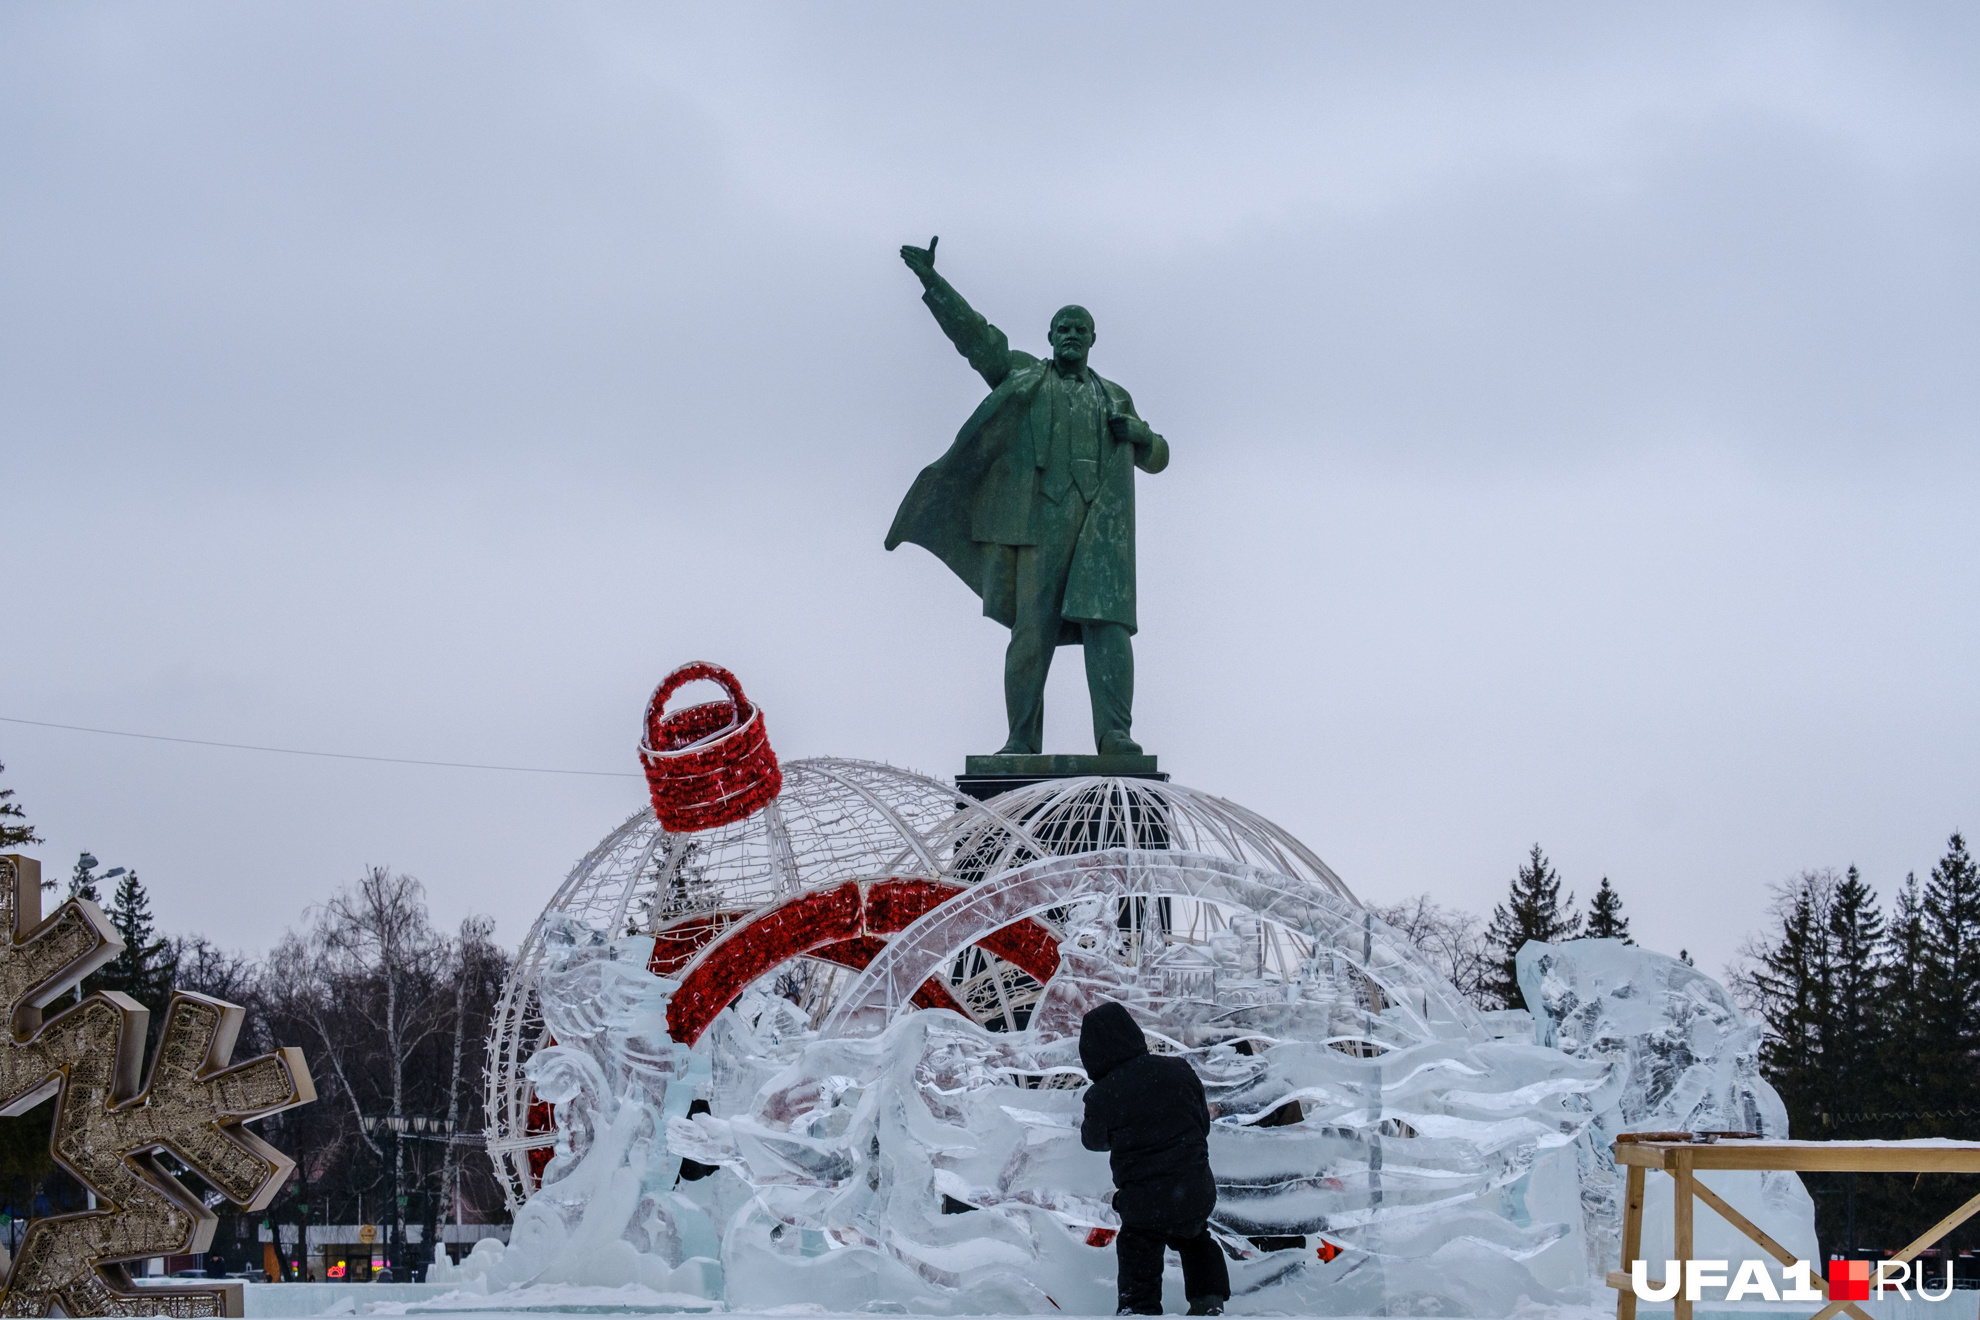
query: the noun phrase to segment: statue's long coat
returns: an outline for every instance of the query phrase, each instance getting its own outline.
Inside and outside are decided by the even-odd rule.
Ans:
[[[939,276],[924,296],[940,325],[993,389],[964,424],[947,452],[920,473],[900,506],[886,541],[887,550],[909,541],[930,550],[981,596],[984,614],[1009,627],[1017,614],[1014,556],[995,553],[994,547],[1037,545],[1040,522],[1058,512],[1047,491],[1063,492],[1071,474],[1051,467],[1066,460],[1050,452],[1050,421],[1040,387],[1053,365],[1009,346],[1007,337],[970,308]],[[1135,435],[1148,443],[1139,460],[1135,443],[1115,439],[1102,416],[1094,419],[1099,435],[1098,482],[1078,538],[1062,604],[1059,645],[1080,642],[1080,621],[1115,622],[1136,630],[1134,468],[1159,473],[1168,463],[1168,444],[1141,421],[1126,390],[1093,374],[1113,411],[1132,418]]]

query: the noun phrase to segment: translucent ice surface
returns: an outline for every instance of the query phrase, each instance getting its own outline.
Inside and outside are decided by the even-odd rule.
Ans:
[[[1613,1161],[1612,1145],[1617,1133],[1667,1130],[1750,1131],[1768,1137],[1788,1136],[1787,1114],[1778,1095],[1759,1073],[1759,1048],[1764,1028],[1737,1009],[1724,985],[1678,959],[1605,939],[1526,944],[1517,955],[1518,982],[1535,1018],[1537,1041],[1579,1060],[1608,1062],[1613,1071],[1607,1084],[1589,1097],[1595,1109],[1582,1153],[1582,1190],[1594,1279],[1618,1264],[1623,1180]],[[1817,1260],[1813,1204],[1798,1176],[1785,1172],[1713,1172],[1699,1178],[1800,1259]],[[1670,1178],[1653,1172],[1646,1179],[1644,1259],[1658,1263],[1673,1257]],[[1694,1257],[1735,1260],[1760,1256],[1759,1248],[1716,1215],[1702,1208],[1696,1215]]]
[[[429,1270],[428,1282],[474,1283],[494,1290],[524,1284],[638,1285],[661,1292],[720,1298],[722,1289],[718,1241],[706,1209],[675,1189],[681,1163],[661,1138],[666,1118],[686,1112],[697,1080],[693,1057],[668,1037],[664,1011],[675,984],[646,970],[654,943],[649,936],[609,942],[600,934],[567,919],[548,930],[542,1000],[548,1044],[527,1065],[538,1096],[554,1106],[559,1143],[538,1190],[518,1212],[508,1245],[486,1238],[456,1266],[440,1260]]]
[[[1447,985],[1378,1008],[1359,972],[1317,951],[1287,977],[1259,959],[1257,934],[1239,921],[1197,946],[1123,951],[1112,908],[1083,900],[1065,909],[1061,968],[1027,1032],[993,1032],[953,1012],[903,1012],[875,1035],[828,1035],[762,982],[721,1013],[691,1051],[668,1038],[664,1012],[677,983],[649,972],[651,938],[611,939],[570,919],[550,925],[541,991],[547,1041],[527,1063],[537,1097],[552,1103],[558,1145],[507,1246],[483,1241],[459,1266],[436,1265],[431,1279],[492,1292],[515,1286],[629,1286],[723,1300],[734,1310],[799,1307],[940,1314],[1111,1314],[1115,1275],[1108,1161],[1078,1143],[1085,1080],[1072,1031],[1091,1001],[1126,1002],[1160,1049],[1188,1060],[1216,1110],[1209,1151],[1221,1194],[1212,1226],[1231,1256],[1232,1313],[1504,1317],[1523,1306],[1595,1303],[1614,1260],[1618,1199],[1608,1145],[1617,1131],[1686,1127],[1785,1131],[1780,1103],[1756,1072],[1758,1032],[1716,983],[1679,962],[1605,940],[1528,947],[1519,968],[1534,1017],[1429,1011]],[[1713,1182],[1790,1247],[1813,1255],[1812,1220],[1797,1181]],[[1700,1215],[1701,1254],[1749,1255]],[[1364,951],[1393,934],[1359,915],[1351,934]],[[1183,1306],[1173,1269],[1168,1304]]]
[[[835,1309],[877,1300],[921,1313],[1109,1313],[1114,1303],[1114,1254],[1098,1231],[1115,1227],[1106,1159],[1079,1146],[1082,1085],[1075,1039],[989,1032],[951,1013],[918,1013],[896,1020],[880,1037],[805,1040],[744,1104],[669,1125],[673,1150],[732,1171],[755,1195],[727,1225],[722,1253],[732,1307],[767,1307],[800,1298]],[[1226,1044],[1185,1051],[1218,1111],[1210,1148],[1221,1196],[1213,1224],[1233,1256],[1234,1310],[1365,1315],[1385,1307],[1432,1314],[1504,1315],[1520,1303],[1588,1296],[1577,1144],[1592,1115],[1586,1096],[1606,1083],[1610,1068],[1529,1043],[1453,1038],[1363,1056],[1322,1043],[1257,1037],[1242,1052]],[[1322,1236],[1345,1251],[1329,1264],[1317,1257]]]

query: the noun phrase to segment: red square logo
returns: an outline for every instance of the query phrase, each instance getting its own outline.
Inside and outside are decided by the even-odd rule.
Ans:
[[[1864,1260],[1831,1260],[1828,1265],[1829,1297],[1831,1301],[1869,1301],[1871,1263]]]

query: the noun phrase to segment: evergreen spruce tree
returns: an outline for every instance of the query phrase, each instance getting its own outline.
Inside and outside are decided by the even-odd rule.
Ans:
[[[1922,885],[1910,875],[1894,899],[1884,943],[1878,1100],[1852,1135],[1892,1138],[1967,1137],[1980,1117],[1980,1088],[1974,1052],[1980,1025],[1973,1020],[1980,973],[1980,877],[1962,836],[1954,834],[1943,857]],[[1900,1240],[1923,1223],[1946,1215],[1972,1194],[1965,1181],[1943,1173],[1900,1177],[1861,1177],[1852,1201],[1859,1245]],[[1945,1250],[1970,1249],[1980,1237],[1970,1221],[1940,1241]]]
[[[1761,1064],[1787,1107],[1791,1133],[1808,1132],[1825,1106],[1825,1051],[1833,1040],[1835,953],[1830,924],[1837,882],[1833,872],[1806,872],[1776,891],[1774,909],[1779,925],[1773,939],[1754,951],[1761,965],[1751,978],[1768,1031],[1761,1048]]]
[[[1880,964],[1886,936],[1876,897],[1853,864],[1835,889],[1829,906],[1830,984],[1831,1007],[1827,1023],[1832,1037],[1824,1043],[1825,1080],[1821,1100],[1824,1128],[1835,1128],[1834,1136],[1855,1135],[1865,1121],[1853,1116],[1879,1109],[1882,1084],[1880,1046],[1886,1025],[1882,1008],[1883,970]]]
[[[172,986],[175,961],[168,955],[168,940],[156,937],[154,920],[149,909],[148,897],[135,870],[122,875],[108,915],[124,941],[124,949],[98,975],[92,987],[124,992],[151,1010],[154,1028],[158,1025]]]
[[[1605,875],[1591,901],[1591,907],[1582,932],[1587,938],[1616,938],[1627,944],[1634,944],[1629,934],[1629,921],[1622,914],[1622,905],[1619,895]]]
[[[1931,944],[1921,889],[1915,875],[1908,873],[1893,902],[1879,965],[1880,1001],[1885,1026],[1879,1044],[1882,1103],[1871,1108],[1896,1113],[1920,1109],[1917,1098],[1924,1086],[1923,1049],[1928,1037],[1925,983]],[[1890,1136],[1900,1134],[1887,1127]]]
[[[1806,872],[1776,890],[1773,908],[1778,924],[1768,939],[1741,950],[1760,965],[1744,979],[1769,1027],[1761,1048],[1762,1067],[1787,1107],[1791,1135],[1818,1139],[1893,1136],[1886,1073],[1887,1004],[1893,978],[1904,979],[1908,948],[1918,949],[1925,923],[1915,881],[1908,878],[1887,930],[1874,893],[1853,866],[1840,877],[1832,871]],[[1824,1251],[1848,1250],[1901,1232],[1905,1226],[1901,1197],[1912,1194],[1889,1179],[1811,1175],[1819,1240]]]
[[[1980,1109],[1980,953],[1980,874],[1960,834],[1953,834],[1946,854],[1934,867],[1923,889],[1922,908],[1926,955],[1921,968],[1919,990],[1926,1036],[1920,1043],[1924,1065],[1923,1088],[1915,1108],[1954,1114]],[[1960,1117],[1929,1134],[1950,1136],[1970,1129],[1970,1120]]]
[[[15,800],[15,789],[0,789],[0,851],[6,851],[43,841],[32,826],[27,823],[24,809]],[[5,773],[5,764],[0,762],[0,775]]]
[[[1578,937],[1582,917],[1573,911],[1574,901],[1572,891],[1562,900],[1559,877],[1536,842],[1511,884],[1508,903],[1496,905],[1486,938],[1498,953],[1492,992],[1508,1008],[1528,1008],[1516,981],[1516,953],[1530,940],[1549,942]]]
[[[101,863],[91,852],[85,850],[79,855],[68,883],[68,899],[82,898],[102,906],[102,897],[98,884],[125,876],[125,867],[115,867],[99,874],[96,869]],[[74,1002],[79,1003],[90,994],[102,988],[120,988],[111,984],[109,978],[111,974],[108,968],[102,968],[84,978],[73,992]],[[44,888],[53,888],[52,883],[44,882]]]

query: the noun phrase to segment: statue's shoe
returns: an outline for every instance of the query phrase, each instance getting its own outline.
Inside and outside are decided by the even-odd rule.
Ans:
[[[995,754],[1001,756],[1023,756],[1038,755],[1038,749],[1020,745],[1013,741],[1008,743]]]
[[[1098,749],[1100,756],[1140,756],[1144,754],[1142,747],[1124,733],[1113,733],[1106,736],[1101,742]]]

